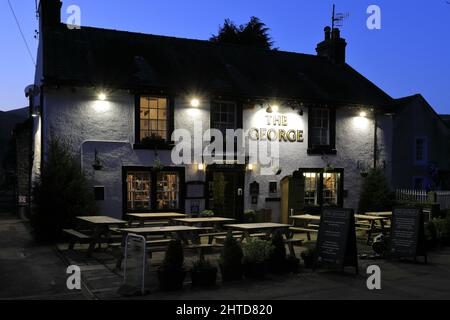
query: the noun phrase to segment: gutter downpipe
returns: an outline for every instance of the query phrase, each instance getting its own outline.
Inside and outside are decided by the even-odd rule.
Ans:
[[[377,169],[378,157],[378,136],[377,138],[378,130],[378,126],[377,113],[375,110],[374,117],[374,169]]]

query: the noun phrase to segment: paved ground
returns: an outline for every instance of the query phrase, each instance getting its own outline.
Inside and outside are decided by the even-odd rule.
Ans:
[[[174,293],[162,293],[157,291],[157,281],[155,275],[155,268],[162,258],[162,254],[156,254],[153,260],[148,284],[150,291],[150,295],[134,298],[151,300],[170,299],[186,300],[207,299],[288,299],[292,300],[301,299],[450,299],[450,247],[430,254],[430,263],[426,265],[408,263],[360,260],[360,275],[356,276],[349,272],[344,274],[322,271],[315,273],[304,270],[299,275],[283,276],[271,276],[265,281],[245,281],[233,284],[225,284],[213,290],[192,290],[187,279],[184,291]],[[122,281],[122,274],[113,271],[114,259],[107,251],[96,252],[92,258],[87,258],[81,249],[71,253],[66,251],[66,245],[60,245],[58,250],[48,247],[37,246],[33,244],[23,223],[12,218],[0,218],[0,299],[30,298],[35,299],[81,299],[85,298],[104,299],[127,299],[116,293]],[[81,268],[85,286],[83,292],[74,293],[67,290],[65,284],[66,279],[65,270],[66,266],[61,261],[60,257],[68,264],[78,264]],[[382,271],[382,291],[369,291],[366,286],[366,276],[364,272],[369,264],[378,264]],[[185,262],[189,267],[194,256],[189,254]]]
[[[57,255],[57,251],[53,247],[36,245],[31,238],[28,230],[23,222],[12,216],[1,212],[0,217],[0,299],[85,299],[84,295],[80,292],[72,292],[67,289],[66,284],[66,266],[62,259]]]

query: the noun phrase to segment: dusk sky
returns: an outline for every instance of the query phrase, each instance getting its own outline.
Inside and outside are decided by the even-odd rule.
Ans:
[[[348,12],[350,15],[342,29],[342,35],[348,42],[347,63],[395,98],[421,93],[438,113],[450,113],[450,5],[444,0],[386,0],[382,1],[348,0],[199,0],[69,0],[63,1],[62,20],[67,20],[66,8],[73,3],[81,8],[81,25],[198,39],[208,39],[228,17],[238,24],[246,23],[251,16],[257,16],[269,27],[276,46],[280,50],[314,54],[317,43],[323,40],[323,27],[330,24],[332,4],[336,4],[338,12]],[[27,102],[24,96],[24,88],[33,82],[34,67],[10,10],[7,0],[0,0],[0,110],[8,110],[26,106]],[[37,49],[37,42],[34,38],[34,30],[38,28],[34,0],[10,0],[35,58]],[[382,16],[382,30],[369,30],[365,24],[369,15],[365,12],[370,4],[380,5]]]

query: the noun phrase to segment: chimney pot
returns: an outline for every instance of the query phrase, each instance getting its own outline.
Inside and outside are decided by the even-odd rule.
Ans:
[[[331,36],[331,28],[328,26],[324,28],[325,36],[325,40],[330,40]]]

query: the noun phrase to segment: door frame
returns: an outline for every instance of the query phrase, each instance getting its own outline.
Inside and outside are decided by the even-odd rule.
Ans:
[[[214,164],[207,166],[206,172],[206,178],[205,193],[206,197],[205,202],[205,208],[210,209],[210,190],[209,183],[212,179],[212,175],[216,172],[231,173],[235,173],[237,177],[237,188],[242,188],[242,196],[237,196],[237,189],[235,190],[235,194],[237,202],[235,216],[236,221],[239,222],[244,220],[245,200],[245,183],[246,167],[245,165],[231,164]]]

